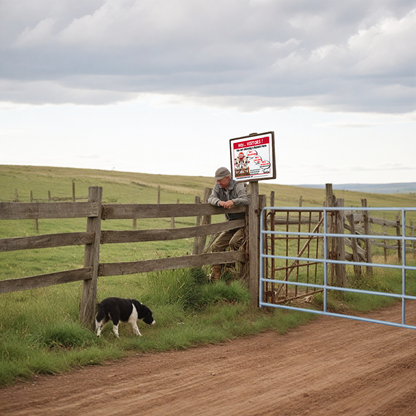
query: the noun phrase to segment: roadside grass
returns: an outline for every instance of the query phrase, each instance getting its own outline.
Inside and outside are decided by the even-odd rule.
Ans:
[[[135,336],[128,324],[120,324],[120,339],[114,338],[111,322],[107,325],[99,339],[94,333],[81,326],[78,320],[78,307],[82,284],[74,283],[35,290],[3,294],[0,299],[1,317],[0,328],[0,385],[8,385],[20,379],[26,379],[38,374],[55,374],[80,366],[99,364],[107,360],[119,359],[133,352],[144,353],[188,348],[203,344],[222,342],[242,336],[273,330],[284,333],[290,328],[300,325],[315,317],[310,314],[251,309],[249,292],[239,280],[220,281],[215,284],[207,283],[205,269],[183,269],[140,275],[133,275],[120,277],[105,278],[99,281],[99,301],[108,296],[136,297],[153,310],[156,325],[148,326],[139,322],[142,337]]]
[[[0,328],[0,385],[9,385],[20,379],[26,379],[38,374],[56,374],[76,367],[99,364],[124,357],[132,353],[144,353],[186,349],[204,344],[221,342],[270,330],[283,334],[289,330],[318,317],[314,314],[278,309],[254,309],[250,307],[250,299],[248,291],[240,280],[220,281],[212,285],[206,279],[206,270],[202,269],[183,269],[138,275],[116,276],[99,280],[99,301],[108,296],[132,297],[137,298],[153,310],[157,325],[149,326],[139,322],[142,337],[135,336],[128,324],[120,324],[120,339],[114,338],[111,322],[107,325],[99,339],[94,333],[81,326],[78,320],[78,307],[82,284],[74,283],[35,290],[5,294],[0,299],[1,317]],[[331,293],[328,302],[329,310],[340,312],[365,312],[395,303],[390,297],[387,302],[380,296]],[[363,285],[374,290],[397,291],[401,284],[399,276],[390,272],[383,275],[375,275],[364,283],[352,282],[357,286]],[[314,296],[312,306],[320,308],[323,297],[319,294]],[[409,292],[414,293],[416,289],[413,283],[409,287]]]

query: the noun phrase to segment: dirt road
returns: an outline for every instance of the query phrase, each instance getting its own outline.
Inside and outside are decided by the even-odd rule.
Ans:
[[[416,415],[416,331],[337,318],[321,317],[311,323],[291,331],[286,335],[267,333],[220,344],[180,351],[135,356],[115,363],[81,369],[60,376],[43,376],[0,390],[0,415],[147,415],[328,415],[350,415],[383,416]],[[400,322],[400,305],[370,314],[377,319],[393,318]],[[416,304],[407,313],[416,321]]]

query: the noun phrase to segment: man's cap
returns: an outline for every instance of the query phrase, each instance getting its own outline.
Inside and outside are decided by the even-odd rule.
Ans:
[[[229,170],[225,167],[221,167],[217,169],[215,173],[215,180],[220,180],[225,177],[231,176],[231,174]]]

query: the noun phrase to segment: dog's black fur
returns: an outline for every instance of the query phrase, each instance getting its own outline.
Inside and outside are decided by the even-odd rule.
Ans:
[[[155,321],[153,318],[152,311],[146,306],[134,299],[124,299],[115,297],[111,297],[105,299],[97,305],[97,311],[95,323],[96,325],[97,336],[99,337],[104,326],[111,320],[113,323],[113,331],[116,337],[119,337],[118,326],[120,321],[131,323],[134,333],[141,336],[141,334],[137,326],[137,319],[143,320],[147,325],[154,325]]]

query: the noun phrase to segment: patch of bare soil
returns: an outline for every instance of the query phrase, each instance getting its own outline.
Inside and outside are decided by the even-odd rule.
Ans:
[[[216,345],[205,346],[183,351],[149,354],[140,354],[118,362],[76,370],[63,375],[38,377],[0,390],[0,415],[9,415],[161,415],[352,415],[381,416],[416,415],[416,331],[377,324],[367,323],[338,318],[321,317],[313,322],[282,335],[270,332]],[[401,305],[370,314],[375,319],[401,321]],[[411,305],[405,314],[416,321],[416,305]]]

